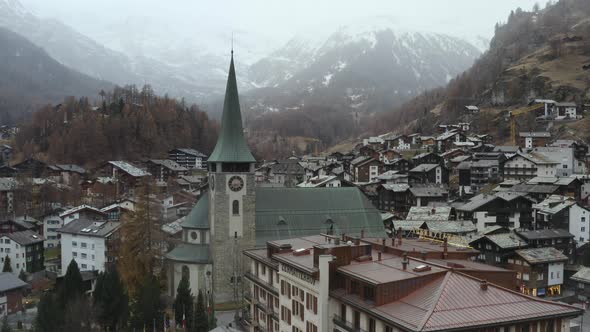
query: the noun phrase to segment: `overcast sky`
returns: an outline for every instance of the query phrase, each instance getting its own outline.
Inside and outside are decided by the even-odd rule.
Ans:
[[[294,1],[270,0],[101,0],[21,0],[22,4],[42,17],[55,17],[88,35],[103,42],[109,38],[105,31],[120,30],[124,32],[126,24],[130,26],[145,24],[145,31],[166,31],[166,35],[175,34],[169,38],[188,38],[192,35],[208,34],[214,39],[218,36],[225,38],[233,32],[238,33],[248,33],[254,40],[274,46],[285,42],[294,35],[302,31],[333,30],[340,26],[386,19],[408,29],[440,32],[462,37],[473,38],[478,35],[487,38],[492,38],[494,23],[505,21],[510,11],[519,7],[529,11],[536,1],[532,0],[379,0],[298,0]]]

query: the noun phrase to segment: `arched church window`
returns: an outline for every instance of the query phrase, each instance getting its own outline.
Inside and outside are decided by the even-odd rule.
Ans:
[[[235,215],[240,215],[240,205],[238,200],[234,200],[232,203],[232,214]]]
[[[188,266],[184,265],[182,267],[182,278],[186,278],[185,277],[189,280],[190,280],[190,272]]]

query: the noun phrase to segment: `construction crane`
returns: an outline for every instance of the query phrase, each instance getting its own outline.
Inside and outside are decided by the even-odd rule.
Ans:
[[[544,105],[540,103],[535,103],[533,105],[517,109],[509,112],[509,117],[511,133],[511,142],[513,146],[517,146],[517,126],[516,119],[521,116],[527,114],[532,111],[537,110]]]

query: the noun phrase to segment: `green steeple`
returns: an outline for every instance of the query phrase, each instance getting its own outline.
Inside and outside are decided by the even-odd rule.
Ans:
[[[232,53],[225,95],[222,118],[220,135],[213,151],[208,159],[209,162],[236,162],[251,163],[256,161],[249,149],[244,138],[236,78],[233,59],[233,49]]]

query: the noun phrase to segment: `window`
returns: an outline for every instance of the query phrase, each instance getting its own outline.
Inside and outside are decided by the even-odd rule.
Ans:
[[[18,262],[16,265],[17,270],[19,268],[20,264]]]
[[[550,275],[550,279],[554,279],[554,272],[551,272]]]
[[[369,332],[375,332],[376,328],[376,324],[374,319],[373,318],[369,318],[369,322],[368,329]]]
[[[522,280],[527,281],[529,280],[529,274],[527,273],[523,273],[522,276]]]
[[[306,332],[315,332],[319,331],[317,330],[317,326],[316,326],[312,323],[308,321],[306,323]]]
[[[584,242],[585,238],[584,240],[584,237],[580,237],[579,240],[579,242]]]
[[[560,276],[560,272],[558,272],[560,271],[556,272],[556,276],[559,280]]]
[[[522,279],[522,275],[521,272],[517,272],[517,279]]]
[[[347,317],[346,313],[347,311],[346,306],[345,304],[341,304],[340,307],[340,313],[342,321],[346,322],[346,315]]]
[[[81,248],[87,248],[87,243],[83,242],[81,242]]]
[[[581,232],[585,232],[585,228],[583,225],[581,228]]]
[[[501,257],[499,256],[495,256],[495,260],[497,263],[501,263]]]
[[[358,311],[354,311],[354,328],[356,329],[360,329],[360,312]]]
[[[81,253],[81,257],[82,259],[86,259],[87,258],[87,254],[85,253]]]
[[[541,273],[537,275],[537,280],[543,280],[544,279],[544,275],[545,274]]]
[[[73,247],[77,247],[77,242],[76,241],[72,241],[72,245]]]
[[[240,215],[239,201],[238,200],[234,200],[232,203],[232,214],[235,215]]]
[[[72,255],[73,253],[73,257],[77,257],[77,252],[73,252]]]
[[[83,269],[87,269],[87,264],[81,264],[81,268]]]

